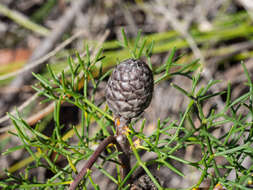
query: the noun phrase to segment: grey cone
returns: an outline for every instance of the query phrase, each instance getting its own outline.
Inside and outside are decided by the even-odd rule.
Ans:
[[[113,113],[116,118],[123,118],[127,121],[129,121],[133,118],[139,116],[149,105],[151,101],[153,92],[154,84],[152,72],[146,64],[146,63],[140,60],[131,59],[127,59],[118,64],[112,73],[107,84],[106,91],[105,90],[106,95],[106,99],[109,106]]]

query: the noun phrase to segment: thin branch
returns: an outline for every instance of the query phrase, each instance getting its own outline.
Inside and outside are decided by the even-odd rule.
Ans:
[[[117,128],[117,132],[116,136],[110,136],[100,143],[98,147],[87,162],[83,167],[76,177],[74,181],[71,184],[69,190],[73,190],[75,189],[86,174],[87,172],[92,166],[95,163],[99,156],[105,149],[110,143],[112,143],[116,145],[117,149],[120,153],[118,156],[119,160],[121,164],[121,178],[124,179],[130,171],[131,170],[130,163],[130,146],[127,138],[125,135],[127,128],[126,124],[128,123],[124,121],[116,118],[115,121],[115,127]],[[130,183],[131,179],[127,181]]]
[[[31,63],[27,66],[19,70],[9,73],[5,75],[0,76],[0,81],[3,80],[5,80],[11,77],[21,74],[30,70],[44,63],[49,59],[54,56],[60,51],[76,39],[81,36],[85,34],[85,31],[80,31],[78,32],[63,42],[59,45],[52,51],[47,54],[43,57]]]
[[[19,111],[21,111],[25,108],[32,102],[37,98],[39,93],[38,92],[36,93],[27,100],[21,105],[16,109]],[[9,120],[9,116],[7,114],[1,118],[0,119],[0,123],[2,123],[8,120]],[[4,131],[2,127],[0,130],[0,132],[6,131],[5,130]],[[10,113],[13,115],[14,115],[15,111],[15,110]]]
[[[42,119],[54,110],[54,102],[50,104],[45,108],[39,112],[33,115],[27,119],[26,120],[26,121],[28,125],[33,125],[37,123],[38,121]],[[9,131],[13,129],[14,128],[13,125],[9,125],[11,126],[7,126],[3,128],[0,128],[0,133],[4,132],[8,130]]]
[[[155,6],[158,12],[162,13],[165,17],[171,24],[172,27],[183,36],[189,45],[193,52],[195,57],[200,60],[203,65],[205,63],[205,59],[201,52],[192,36],[189,34],[188,30],[190,22],[191,22],[191,18],[188,18],[183,21],[180,22],[179,19],[177,19],[173,13],[173,10],[166,8],[165,5],[162,4],[162,1],[155,1],[157,2],[156,6]],[[175,13],[175,10],[174,11]]]
[[[69,190],[75,190],[78,185],[82,179],[83,179],[87,172],[87,170],[91,169],[91,168],[98,158],[99,156],[105,149],[109,144],[113,143],[117,145],[118,144],[115,137],[114,136],[110,136],[108,137],[102,141],[98,147],[94,152],[90,158],[86,163],[78,174],[75,179],[71,184],[69,188]],[[119,147],[120,149],[120,146]]]

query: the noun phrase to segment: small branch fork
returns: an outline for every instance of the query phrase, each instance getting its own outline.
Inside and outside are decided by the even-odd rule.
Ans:
[[[124,122],[122,123],[121,124],[120,119],[115,119],[115,125],[117,129],[117,132],[115,136],[112,135],[103,140],[94,152],[90,158],[83,167],[74,180],[70,185],[69,190],[75,190],[80,182],[84,177],[89,169],[91,168],[98,158],[99,156],[105,149],[111,143],[116,145],[118,151],[121,152],[118,157],[120,161],[121,165],[121,178],[124,179],[127,175],[131,169],[130,164],[130,158],[129,153],[130,147],[128,143],[127,139],[125,135],[127,128],[126,126],[122,127]]]

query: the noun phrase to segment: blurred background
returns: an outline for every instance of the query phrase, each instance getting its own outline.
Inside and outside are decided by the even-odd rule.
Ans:
[[[213,79],[222,81],[214,87],[213,92],[225,90],[230,80],[232,88],[232,99],[240,96],[245,90],[243,83],[247,81],[240,63],[243,61],[251,74],[253,70],[253,0],[124,0],[91,0],[1,0],[0,6],[0,152],[4,152],[8,148],[20,145],[20,141],[7,132],[12,129],[11,123],[5,113],[10,112],[16,107],[29,124],[33,125],[38,122],[42,123],[46,129],[53,123],[52,116],[53,107],[48,104],[39,104],[40,98],[34,96],[35,92],[30,86],[36,82],[30,71],[46,74],[46,64],[51,64],[53,69],[59,72],[67,67],[67,56],[75,56],[75,52],[84,53],[87,43],[93,52],[101,45],[104,49],[105,57],[103,61],[105,71],[114,66],[117,62],[130,57],[129,52],[120,48],[116,40],[122,40],[121,28],[124,28],[128,39],[134,39],[137,35],[138,31],[141,30],[142,36],[150,42],[154,40],[154,47],[151,61],[154,66],[158,66],[166,62],[170,53],[175,46],[176,50],[176,57],[182,56],[178,63],[190,63],[198,58],[203,70],[201,81],[203,86]],[[155,86],[154,96],[151,105],[146,111],[144,115],[147,120],[147,135],[155,126],[158,118],[164,119],[169,116],[176,119],[181,111],[185,110],[188,102],[188,98],[170,87],[171,82],[175,83],[185,89],[190,89],[191,81],[183,77],[177,76],[171,79],[162,82]],[[164,186],[174,188],[185,188],[195,184],[199,177],[199,172],[188,168],[180,168],[187,176],[183,179],[172,172],[159,171]],[[26,150],[20,150],[6,156],[0,155],[0,179],[6,177],[2,170],[8,169],[12,173],[22,171],[28,162]],[[69,105],[63,105],[62,112],[62,122],[66,124],[79,124],[80,112]],[[211,107],[218,110],[224,108],[225,98],[220,97],[206,103],[205,108],[207,114]],[[187,160],[197,160],[199,156],[196,148],[183,150],[180,154]],[[34,172],[38,179],[45,180],[50,172],[40,168]],[[101,92],[98,96],[98,102],[104,100],[104,92],[106,81],[101,84]],[[252,164],[249,160],[245,166]],[[218,129],[215,133],[222,133]]]

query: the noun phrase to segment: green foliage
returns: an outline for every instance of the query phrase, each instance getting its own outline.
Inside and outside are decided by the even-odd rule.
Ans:
[[[126,181],[137,169],[142,168],[158,188],[162,189],[161,185],[149,169],[149,165],[156,164],[158,168],[166,167],[178,175],[184,177],[184,173],[169,162],[173,160],[182,164],[191,166],[201,171],[201,176],[193,187],[198,187],[207,177],[211,182],[210,190],[218,183],[229,189],[248,189],[247,184],[252,178],[253,167],[245,168],[242,164],[246,157],[253,158],[253,129],[252,125],[253,111],[253,85],[246,67],[242,64],[248,80],[249,91],[235,100],[231,99],[231,87],[229,83],[226,91],[210,93],[210,88],[220,81],[212,80],[206,86],[200,87],[199,83],[201,79],[200,73],[195,73],[199,65],[197,60],[190,63],[178,64],[179,59],[174,57],[176,49],[172,49],[169,57],[165,63],[153,70],[156,84],[176,75],[184,76],[192,81],[192,89],[188,91],[175,84],[170,85],[189,98],[189,102],[185,111],[179,115],[178,120],[173,120],[169,117],[163,121],[157,120],[157,127],[149,137],[142,132],[145,125],[144,119],[140,131],[135,130],[132,126],[136,123],[131,122],[129,134],[127,136],[136,161],[127,177],[122,180],[118,172],[116,178],[103,168],[105,162],[113,162],[119,168],[117,154],[108,148],[111,153],[107,158],[101,156],[104,162],[93,165],[114,183],[118,185],[118,189],[127,189]],[[40,84],[33,87],[45,98],[42,102],[55,101],[54,118],[54,127],[51,136],[47,136],[35,128],[30,127],[20,116],[10,116],[16,129],[16,133],[11,133],[22,141],[23,145],[11,148],[4,153],[8,154],[24,147],[34,160],[33,164],[28,165],[24,172],[15,176],[7,171],[8,178],[0,182],[0,186],[4,188],[15,189],[38,188],[47,189],[51,188],[64,189],[73,179],[72,174],[77,172],[75,166],[81,160],[87,160],[93,152],[92,146],[109,135],[109,127],[115,133],[113,126],[113,118],[108,108],[103,108],[103,103],[95,103],[95,96],[99,90],[98,86],[111,72],[103,72],[102,65],[98,68],[96,78],[94,75],[95,65],[103,58],[100,50],[94,59],[89,53],[89,48],[87,47],[86,57],[82,58],[76,53],[77,61],[68,58],[69,72],[56,75],[48,64],[50,79],[34,73]],[[82,111],[81,125],[67,129],[73,131],[78,140],[75,144],[63,133],[64,123],[60,123],[60,113],[61,105],[65,102],[74,105]],[[140,31],[134,43],[129,42],[123,29],[122,31],[123,39],[119,44],[128,50],[133,58],[145,57],[152,69],[150,59],[154,46],[154,42],[141,39]],[[193,145],[200,146],[202,156],[198,161],[194,162],[175,156],[175,152]],[[203,110],[203,104],[215,97],[226,94],[226,102],[224,108],[218,112],[213,108],[207,116]],[[31,170],[37,167],[42,167],[51,171],[53,176],[42,182],[34,178],[30,179]],[[140,150],[152,152],[157,156],[152,160],[144,162],[139,154]],[[228,132],[218,137],[214,136],[211,132],[226,125],[230,127]],[[99,189],[88,171],[83,185],[87,187],[90,183],[95,189]],[[64,167],[60,168],[57,164],[58,157],[62,157],[69,163]],[[91,131],[91,127],[94,123],[100,127],[93,136],[89,135]],[[225,157],[226,163],[221,164],[217,163],[216,157]],[[233,181],[226,178],[231,172],[235,172],[236,177]],[[142,143],[136,147],[133,142],[133,137],[140,139]],[[241,114],[240,109],[247,110],[246,114]],[[214,169],[214,175],[211,170]],[[10,186],[7,184],[15,184]]]

